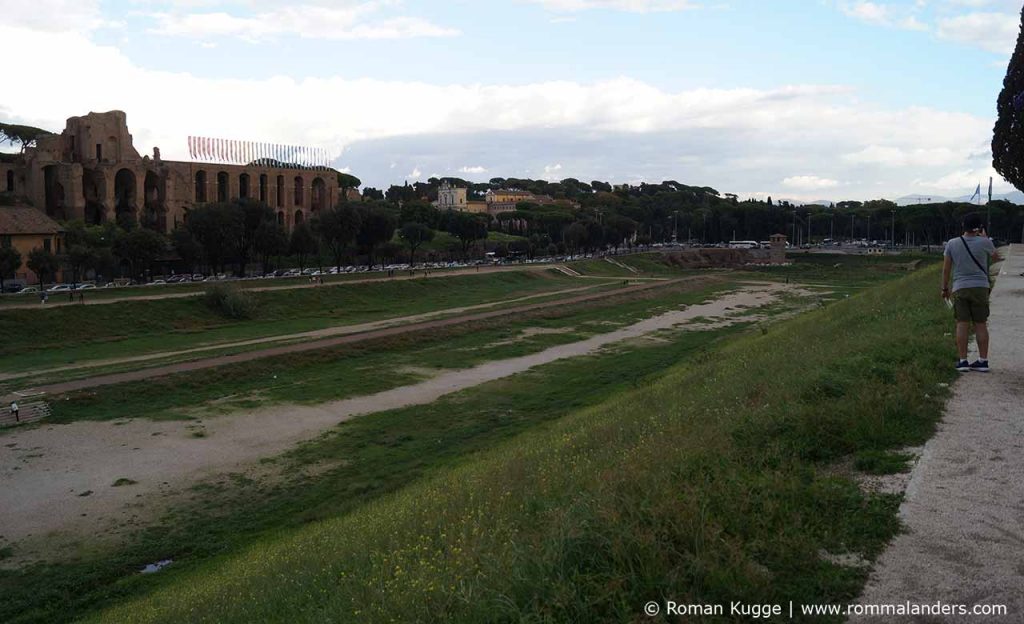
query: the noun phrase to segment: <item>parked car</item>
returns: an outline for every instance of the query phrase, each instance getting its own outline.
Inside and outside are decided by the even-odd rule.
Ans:
[[[15,292],[18,294],[30,294],[39,292],[39,286],[26,286]]]
[[[77,291],[82,290],[87,290],[96,289],[96,288],[95,284],[89,283],[84,283],[76,286],[75,290]]]
[[[46,289],[46,292],[50,293],[61,292],[67,292],[72,290],[72,286],[68,284],[60,284],[49,287],[51,288]]]

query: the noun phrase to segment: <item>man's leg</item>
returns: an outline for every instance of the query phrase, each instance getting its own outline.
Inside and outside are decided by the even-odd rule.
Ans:
[[[970,323],[968,322],[958,321],[956,325],[956,344],[960,360],[964,360],[967,359],[968,347],[968,342],[970,330]]]
[[[986,322],[975,323],[975,330],[979,354],[980,359],[984,361],[988,359],[989,341],[989,333]]]

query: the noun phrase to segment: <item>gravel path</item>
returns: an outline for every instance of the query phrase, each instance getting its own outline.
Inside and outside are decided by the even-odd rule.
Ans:
[[[1024,246],[1016,245],[1003,263],[993,296],[991,321],[992,349],[990,360],[994,371],[988,375],[971,373],[959,378],[938,434],[928,443],[911,476],[900,515],[907,528],[881,556],[860,602],[867,604],[924,604],[1007,605],[1008,616],[987,618],[979,615],[910,618],[886,617],[886,622],[1024,622],[1024,276]]]

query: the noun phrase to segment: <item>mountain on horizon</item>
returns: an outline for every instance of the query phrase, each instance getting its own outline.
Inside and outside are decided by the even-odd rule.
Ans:
[[[892,200],[899,206],[905,206],[918,204],[942,203],[947,202],[968,203],[971,199],[970,195],[955,197],[948,197],[937,195],[916,194],[899,197]],[[1024,192],[1015,190],[1008,193],[998,194],[993,194],[993,200],[1005,200],[1018,205],[1024,205]],[[826,199],[807,201],[779,198],[779,202],[787,201],[792,204],[798,206],[820,205],[828,207],[832,204],[838,204],[841,200],[830,200]],[[982,206],[985,202],[983,197]]]
[[[898,205],[903,206],[923,203],[970,202],[972,197],[970,194],[952,198],[935,195],[931,196],[923,195],[907,195],[894,200]],[[993,194],[993,200],[1005,200],[1018,205],[1024,205],[1024,192],[1015,190],[1008,193],[998,194]],[[987,193],[983,193],[983,198],[982,205],[987,202]]]

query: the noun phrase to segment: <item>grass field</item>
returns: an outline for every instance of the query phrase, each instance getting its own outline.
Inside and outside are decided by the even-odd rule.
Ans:
[[[555,369],[547,386],[524,375],[526,394],[509,393],[533,411],[543,410],[546,393],[560,389],[569,409],[519,430],[514,402],[492,404],[459,422],[499,443],[462,446],[470,457],[445,455],[459,439],[422,408],[405,417],[389,413],[353,422],[305,453],[348,458],[351,452],[378,453],[383,471],[394,464],[388,453],[406,450],[423,459],[416,481],[387,480],[375,472],[359,475],[350,493],[376,492],[373,500],[348,511],[334,488],[322,492],[309,525],[266,534],[240,551],[151,578],[136,577],[99,592],[103,599],[139,595],[91,617],[93,622],[150,622],[497,621],[635,621],[647,601],[667,598],[692,603],[844,602],[857,595],[867,571],[831,563],[821,553],[875,555],[897,530],[897,497],[865,494],[835,465],[845,457],[865,457],[928,439],[938,419],[950,377],[946,311],[933,295],[934,267],[717,347],[693,349],[665,374],[620,379],[619,355],[604,361],[617,371],[603,378],[592,360],[574,373]],[[471,397],[461,395],[435,413],[448,422]],[[376,437],[360,437],[357,428],[385,424]],[[423,437],[404,424],[427,420]],[[490,392],[502,401],[510,389],[499,385]],[[365,462],[352,462],[339,472],[362,470]]]
[[[615,297],[613,290],[607,298],[572,306],[562,306],[512,317],[503,317],[476,324],[462,324],[439,330],[237,364],[216,369],[216,374],[200,371],[76,392],[51,404],[53,415],[49,422],[130,418],[191,418],[201,408],[215,401],[217,413],[261,407],[283,402],[309,404],[373,393],[422,380],[422,371],[467,368],[483,362],[526,355],[559,344],[575,342],[685,304],[698,303],[732,286],[727,282],[683,284],[638,295]],[[527,328],[559,329],[568,331],[521,336]]]
[[[553,272],[519,271],[425,280],[415,280],[253,293],[258,305],[255,319],[242,321],[226,319],[205,306],[199,298],[122,302],[105,306],[69,306],[45,310],[9,310],[0,312],[0,333],[6,337],[0,347],[0,371],[16,371],[78,362],[186,348],[194,346],[292,333],[421,313],[583,286],[577,281]]]
[[[126,596],[144,594],[208,558],[243,548],[255,540],[354,510],[417,479],[437,473],[524,431],[649,382],[680,361],[694,361],[724,337],[743,331],[744,324],[713,331],[677,333],[672,341],[622,345],[594,357],[565,360],[447,397],[430,405],[392,411],[348,421],[329,434],[273,461],[279,473],[295,477],[259,485],[236,477],[195,487],[195,500],[149,527],[123,548],[83,554],[79,559],[57,565],[38,565],[18,572],[0,571],[0,590],[8,600],[0,608],[0,622],[65,622],[89,607]],[[629,318],[635,311],[593,309],[571,317],[536,319],[527,325],[552,327]],[[167,557],[177,560],[169,575],[139,576],[133,572],[144,564]],[[334,467],[310,477],[307,469],[325,465]],[[443,364],[443,343],[432,350],[437,362]],[[508,337],[516,332],[507,327],[491,337]],[[468,347],[474,341],[456,339],[455,349]]]

